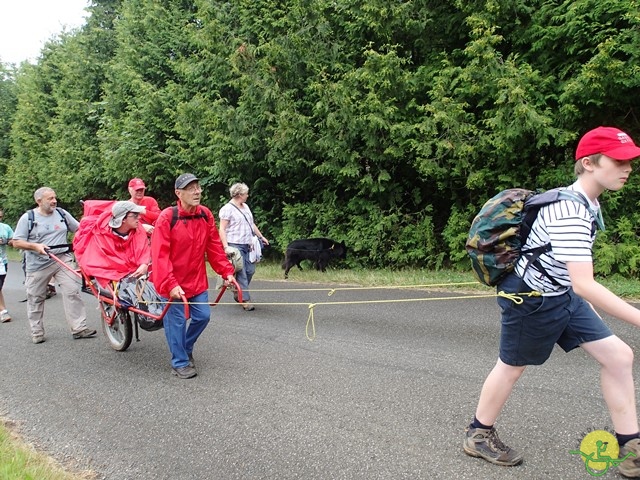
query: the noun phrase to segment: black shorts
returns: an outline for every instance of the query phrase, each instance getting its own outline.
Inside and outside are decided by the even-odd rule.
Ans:
[[[6,276],[6,274],[4,275],[0,275],[0,291],[2,290]],[[5,263],[5,271],[7,271],[8,267],[7,263],[6,265]]]

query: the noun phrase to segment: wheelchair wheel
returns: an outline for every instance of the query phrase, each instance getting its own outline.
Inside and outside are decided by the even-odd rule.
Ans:
[[[132,341],[133,335],[132,323],[130,313],[124,309],[114,309],[113,305],[103,303],[102,306],[106,315],[110,318],[115,317],[111,325],[106,320],[103,315],[102,328],[109,346],[116,351],[125,351],[130,345]]]

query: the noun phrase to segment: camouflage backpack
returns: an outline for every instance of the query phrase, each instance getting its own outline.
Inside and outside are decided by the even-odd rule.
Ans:
[[[590,206],[588,201],[581,193],[564,189],[555,189],[540,193],[524,189],[515,188],[502,191],[486,202],[472,223],[466,244],[466,248],[471,260],[473,272],[478,281],[489,286],[498,285],[514,268],[519,258],[524,254],[529,258],[525,268],[532,264],[553,283],[558,284],[546,271],[538,260],[540,255],[551,250],[550,244],[531,249],[523,250],[522,247],[525,243],[540,209],[545,206],[561,200],[569,200],[581,203],[588,209],[599,228],[604,231],[603,219]]]

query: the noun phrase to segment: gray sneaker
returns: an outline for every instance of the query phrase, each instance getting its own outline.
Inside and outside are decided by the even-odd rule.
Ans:
[[[172,374],[182,379],[188,379],[197,376],[197,370],[192,366],[188,365],[184,367],[172,368]]]
[[[76,339],[88,338],[92,337],[97,334],[96,330],[85,328],[85,329],[79,332],[75,333],[73,333],[73,338]]]
[[[619,458],[624,460],[619,466],[619,472],[624,476],[630,478],[635,478],[640,477],[640,439],[636,438],[628,441],[625,445],[620,448]]]
[[[495,428],[487,429],[477,428],[467,427],[463,446],[464,452],[471,456],[482,458],[493,464],[505,466],[514,466],[522,462],[523,458],[522,454],[505,445],[499,438]]]
[[[44,336],[40,335],[37,335],[32,337],[32,342],[35,344],[39,344],[44,342],[45,341]]]

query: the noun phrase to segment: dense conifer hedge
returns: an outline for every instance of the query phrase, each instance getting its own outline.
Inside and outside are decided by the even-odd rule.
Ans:
[[[207,203],[215,212],[224,203],[230,183],[244,180],[251,188],[250,204],[264,232],[281,250],[294,237],[325,236],[344,241],[350,248],[349,263],[375,267],[418,267],[467,266],[463,245],[469,223],[480,204],[505,187],[548,188],[572,182],[574,144],[583,132],[598,125],[618,126],[640,141],[639,102],[640,15],[637,0],[522,1],[334,0],[192,0],[93,0],[86,26],[49,41],[36,65],[3,66],[0,75],[0,173],[3,185],[0,202],[13,220],[33,203],[31,193],[44,183],[55,188],[62,204],[79,214],[77,200],[85,198],[126,198],[126,180],[139,175],[164,207],[174,200],[172,181],[180,172],[191,171],[202,177]],[[637,242],[640,181],[636,175],[623,191],[603,197],[608,230],[599,237],[596,266],[598,273],[638,276],[640,255]]]

